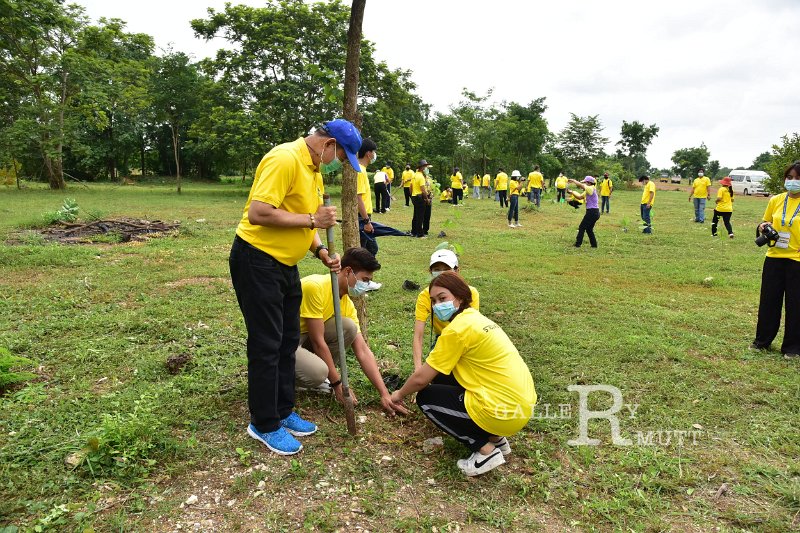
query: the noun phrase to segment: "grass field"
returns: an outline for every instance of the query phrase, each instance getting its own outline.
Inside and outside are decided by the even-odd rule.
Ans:
[[[0,530],[139,531],[205,530],[476,531],[492,530],[787,531],[800,527],[800,366],[775,352],[748,352],[755,327],[763,250],[753,245],[753,228],[766,206],[765,198],[737,197],[733,217],[736,239],[710,237],[709,225],[692,224],[687,191],[659,191],[655,202],[653,235],[640,234],[639,192],[619,190],[596,227],[600,248],[572,247],[581,212],[546,199],[540,211],[521,209],[521,228],[508,229],[504,210],[492,201],[467,199],[465,207],[434,204],[431,236],[444,229],[447,239],[382,238],[380,252],[382,289],[369,295],[369,341],[383,369],[408,375],[412,369],[411,342],[415,294],[401,289],[405,279],[427,284],[427,258],[442,239],[461,246],[461,272],[481,293],[481,311],[505,329],[532,370],[540,402],[535,419],[511,441],[514,452],[507,464],[478,479],[464,479],[454,463],[465,451],[446,438],[444,448],[425,454],[422,441],[441,434],[416,411],[405,419],[387,419],[354,359],[350,375],[361,403],[356,414],[366,417],[355,440],[347,435],[342,409],[327,397],[298,393],[298,411],[321,426],[298,456],[280,459],[246,436],[246,362],[243,323],[229,280],[227,256],[248,190],[247,185],[187,183],[179,197],[169,185],[71,187],[66,194],[36,188],[0,190],[0,242],[13,239],[24,244],[0,245],[0,347],[33,360],[36,379],[0,397]],[[57,210],[66,196],[77,199],[81,217],[120,216],[182,221],[179,235],[140,243],[77,245],[43,244],[37,236],[18,232],[41,223],[43,213]],[[597,384],[617,386],[628,406],[618,413],[622,433],[633,445],[613,446],[608,421],[589,421],[589,436],[602,440],[601,446],[568,446],[578,435],[578,395],[567,386]],[[377,221],[409,230],[412,210],[398,203]],[[173,355],[191,355],[191,362],[175,376],[166,371],[165,360]],[[593,392],[588,403],[594,410],[611,407],[610,395]],[[322,273],[321,263],[309,257],[300,264],[301,274]]]

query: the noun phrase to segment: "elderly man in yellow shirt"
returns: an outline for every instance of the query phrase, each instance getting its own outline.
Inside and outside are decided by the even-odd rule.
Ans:
[[[704,168],[699,168],[698,175],[693,182],[692,187],[692,192],[690,193],[689,200],[694,202],[694,208],[695,212],[694,219],[695,223],[705,223],[705,216],[704,212],[707,200],[710,199],[710,192],[711,182],[708,177],[704,175]]]
[[[337,172],[345,158],[354,169],[359,169],[357,153],[362,143],[361,135],[349,121],[338,119],[326,123],[310,135],[275,147],[263,157],[256,170],[254,180],[237,228],[229,259],[231,278],[247,331],[248,385],[248,404],[251,420],[246,432],[276,454],[289,455],[299,452],[303,447],[295,437],[316,433],[317,425],[302,419],[294,410],[295,352],[300,340],[299,315],[302,293],[297,263],[310,251],[333,271],[339,271],[339,258],[330,257],[316,230],[336,225],[336,208],[322,206],[324,189],[321,174]]]

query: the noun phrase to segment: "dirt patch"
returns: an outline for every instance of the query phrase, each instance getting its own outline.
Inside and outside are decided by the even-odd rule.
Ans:
[[[67,244],[88,244],[103,243],[108,244],[146,241],[153,238],[177,235],[180,222],[169,223],[157,220],[152,221],[144,219],[121,218],[119,219],[107,219],[97,220],[85,223],[68,223],[60,222],[41,230],[40,234],[46,241]]]

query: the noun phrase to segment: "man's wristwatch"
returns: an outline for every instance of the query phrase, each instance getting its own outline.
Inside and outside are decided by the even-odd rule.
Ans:
[[[317,246],[314,252],[314,256],[318,259],[320,258],[319,254],[321,250],[326,249],[324,250],[328,250],[327,246],[323,244],[321,244]]]

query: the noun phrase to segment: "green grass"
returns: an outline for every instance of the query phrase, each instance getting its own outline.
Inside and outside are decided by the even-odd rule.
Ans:
[[[464,451],[448,438],[444,450],[423,454],[421,441],[439,434],[417,411],[402,421],[382,417],[375,394],[353,360],[352,379],[366,421],[355,440],[347,435],[342,410],[326,398],[298,393],[298,409],[321,425],[300,455],[289,459],[271,456],[243,433],[247,418],[244,328],[228,276],[227,255],[249,189],[237,181],[221,184],[185,182],[181,196],[168,184],[72,186],[66,194],[34,187],[0,190],[0,240],[13,238],[24,244],[0,245],[0,347],[35,362],[19,371],[35,371],[35,379],[0,398],[0,528],[115,531],[165,529],[212,520],[219,530],[351,530],[358,525],[373,530],[467,529],[544,530],[566,529],[786,531],[798,527],[800,508],[800,368],[774,352],[748,352],[755,326],[763,250],[752,244],[753,228],[764,210],[765,198],[736,198],[733,221],[737,239],[710,238],[710,210],[705,225],[693,224],[687,192],[658,191],[652,236],[639,233],[639,192],[615,191],[611,212],[597,223],[598,249],[571,247],[582,212],[546,200],[541,210],[520,210],[522,228],[510,229],[498,203],[468,199],[465,207],[434,204],[431,234],[446,231],[446,239],[381,238],[377,279],[385,286],[369,296],[369,341],[382,367],[410,374],[414,294],[400,288],[405,278],[427,284],[427,258],[441,239],[460,246],[462,274],[481,291],[481,310],[506,330],[533,372],[541,405],[571,404],[572,418],[535,418],[512,442],[515,451],[508,464],[477,480],[464,480],[454,464]],[[81,219],[120,216],[181,221],[180,236],[127,244],[49,245],[24,230],[42,226],[46,214],[58,210],[66,198],[75,198]],[[637,432],[700,431],[694,443],[622,447],[612,446],[607,421],[591,421],[589,435],[604,440],[600,447],[567,446],[577,435],[577,395],[566,390],[572,384],[609,384],[621,389],[625,404],[639,404],[634,419],[619,413],[623,436],[637,441]],[[409,230],[411,210],[398,203],[377,221]],[[168,374],[163,361],[178,354],[191,354],[192,362],[178,375]],[[310,256],[300,264],[301,275],[324,272]],[[601,393],[590,398],[590,408],[606,409],[611,403]],[[201,497],[199,506],[179,507],[192,493]]]

